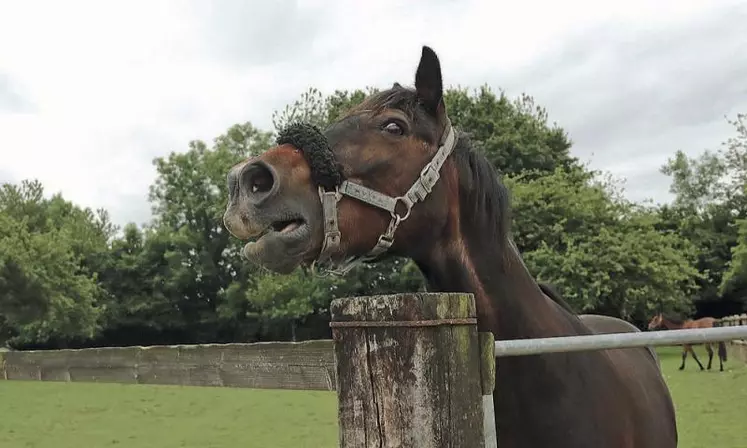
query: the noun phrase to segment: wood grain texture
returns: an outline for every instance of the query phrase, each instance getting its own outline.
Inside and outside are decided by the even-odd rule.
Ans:
[[[427,327],[427,321],[461,320],[476,317],[473,295],[467,294],[416,293],[340,299],[333,301],[331,308],[332,322],[350,322],[345,327],[333,328],[338,384],[340,447],[347,448],[416,447],[421,448],[484,447],[480,348],[476,324],[442,324]],[[403,322],[397,326],[371,326],[373,322]],[[353,322],[363,322],[360,329]],[[407,321],[419,326],[406,326]]]

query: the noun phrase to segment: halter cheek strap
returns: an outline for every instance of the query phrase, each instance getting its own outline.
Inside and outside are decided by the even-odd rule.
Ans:
[[[368,254],[358,257],[351,257],[334,267],[323,268],[323,274],[344,275],[359,264],[374,260],[389,250],[394,241],[394,235],[399,225],[409,217],[413,206],[417,203],[424,201],[440,178],[440,170],[446,160],[453,151],[457,141],[456,134],[448,118],[446,128],[437,151],[431,160],[421,171],[417,179],[404,195],[393,197],[345,179],[335,190],[327,191],[321,185],[318,189],[323,211],[324,223],[324,241],[319,257],[312,264],[312,269],[319,271],[316,267],[331,263],[332,256],[339,249],[341,238],[339,229],[337,204],[344,195],[389,212],[391,217],[388,227]],[[397,210],[398,206],[405,209],[402,214]]]

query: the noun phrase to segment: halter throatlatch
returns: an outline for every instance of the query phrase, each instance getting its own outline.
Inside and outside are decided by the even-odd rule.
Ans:
[[[319,255],[312,265],[312,270],[324,274],[344,275],[359,264],[373,261],[388,251],[394,241],[394,235],[399,225],[409,217],[412,208],[416,203],[424,201],[440,178],[440,170],[448,156],[452,153],[457,141],[455,131],[447,117],[445,130],[439,143],[439,148],[431,160],[421,171],[418,177],[408,191],[402,196],[393,197],[345,179],[327,140],[318,128],[309,124],[297,123],[291,125],[282,131],[277,140],[278,144],[290,144],[301,150],[310,166],[312,179],[317,186],[323,210],[324,228],[324,241]],[[358,257],[351,257],[340,263],[332,263],[331,258],[339,248],[341,235],[338,223],[337,204],[343,195],[353,198],[389,212],[391,219],[386,231],[380,236],[376,244],[368,254]]]

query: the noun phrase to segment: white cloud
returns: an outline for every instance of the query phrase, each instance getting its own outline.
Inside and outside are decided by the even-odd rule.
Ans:
[[[745,23],[747,9],[738,2],[676,1],[539,1],[333,2],[321,1],[237,2],[134,1],[116,3],[95,1],[23,2],[0,0],[0,73],[9,97],[26,108],[0,107],[0,170],[3,179],[39,178],[50,192],[61,191],[68,198],[86,206],[108,208],[117,222],[148,220],[147,190],[155,175],[152,158],[185,149],[190,139],[210,140],[234,123],[248,120],[268,129],[272,112],[297,98],[310,85],[327,92],[373,85],[385,87],[395,81],[411,83],[421,44],[432,45],[441,58],[446,84],[475,86],[485,83],[513,94],[525,91],[548,107],[551,117],[563,124],[577,143],[573,151],[598,167],[628,176],[637,183],[630,195],[667,199],[666,180],[655,174],[658,167],[676,148],[695,153],[707,146],[715,147],[731,133],[722,116],[747,110],[747,91],[731,81],[747,66],[736,63],[747,42],[734,23]],[[690,65],[690,78],[675,70]],[[668,38],[680,39],[684,44],[666,44]],[[646,154],[634,163],[624,158]],[[630,95],[639,102],[624,101]]]

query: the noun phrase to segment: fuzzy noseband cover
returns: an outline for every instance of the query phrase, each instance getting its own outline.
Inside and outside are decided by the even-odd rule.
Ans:
[[[325,190],[329,191],[340,185],[343,180],[342,170],[339,166],[326,138],[317,127],[306,123],[292,123],[280,131],[276,141],[278,145],[289,144],[299,149],[310,167],[312,180],[317,186],[322,186]]]

